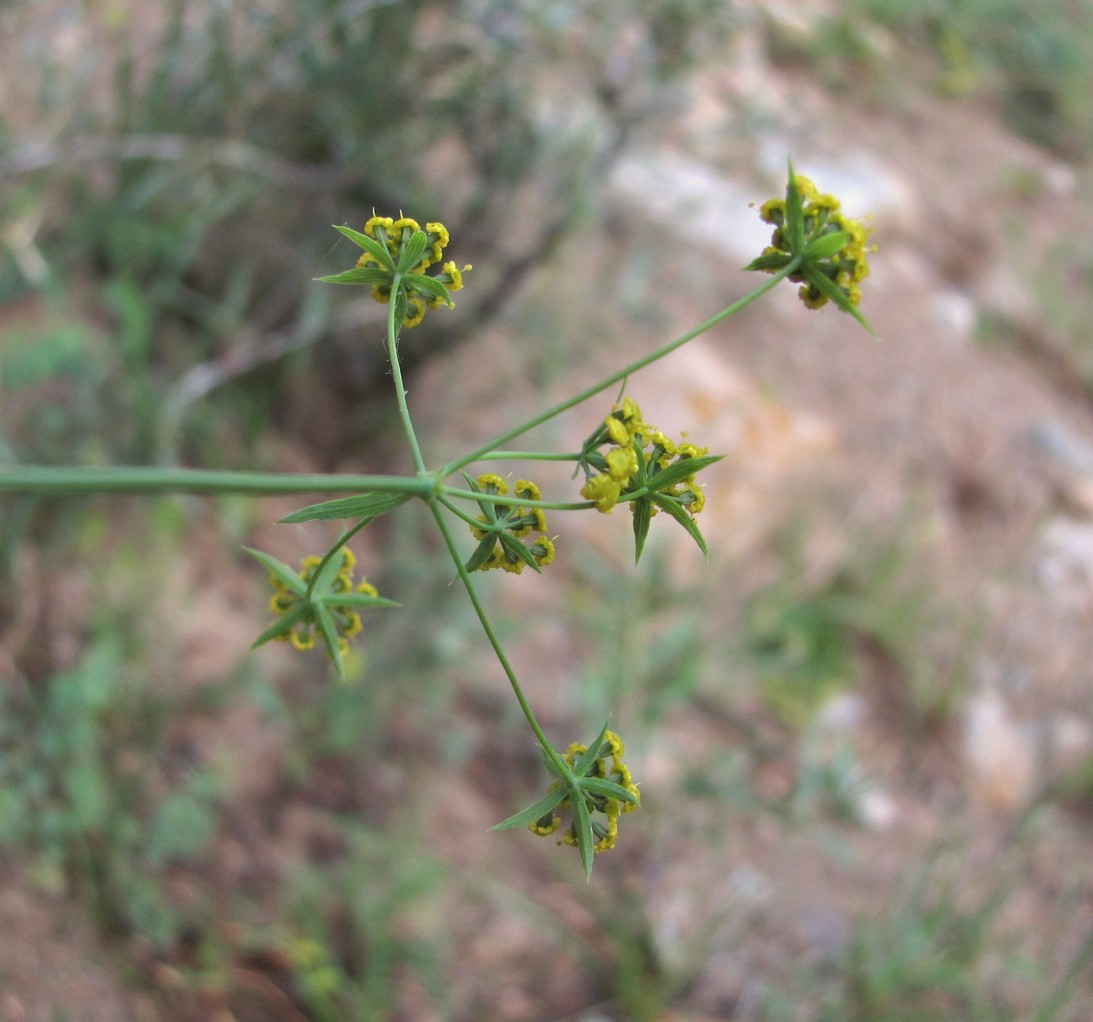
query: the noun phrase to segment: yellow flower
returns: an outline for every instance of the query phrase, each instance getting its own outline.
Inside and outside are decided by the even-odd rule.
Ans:
[[[621,485],[609,475],[603,474],[589,479],[581,490],[581,495],[587,500],[591,500],[595,502],[597,510],[605,514],[611,513],[621,494]]]

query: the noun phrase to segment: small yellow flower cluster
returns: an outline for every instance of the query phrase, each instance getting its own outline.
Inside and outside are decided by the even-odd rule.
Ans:
[[[407,217],[394,218],[375,215],[365,223],[364,234],[385,246],[397,267],[403,250],[415,233],[421,229],[417,221]],[[444,249],[450,240],[448,231],[443,224],[435,222],[425,224],[426,244],[419,262],[403,271],[408,274],[423,275],[428,267],[441,262]],[[408,328],[417,325],[424,318],[426,307],[437,308],[447,303],[443,298],[418,294],[409,297],[402,325]],[[443,262],[442,272],[430,278],[444,285],[449,292],[462,290],[463,286],[463,274],[473,268],[467,264],[460,270],[453,261]],[[371,293],[376,302],[385,303],[390,302],[391,282],[372,283]],[[357,262],[357,268],[385,269],[370,252],[363,252]],[[412,279],[406,282],[409,291],[415,290]]]
[[[867,252],[876,248],[866,244],[870,230],[859,221],[846,217],[841,211],[841,202],[831,194],[820,193],[808,178],[793,175],[800,197],[805,243],[812,242],[821,237],[836,233],[846,233],[848,238],[844,245],[832,255],[812,261],[839,289],[852,306],[858,306],[861,296],[859,285],[869,273]],[[786,235],[787,215],[787,199],[777,198],[764,202],[759,211],[762,221],[774,226],[770,244],[763,252],[763,256],[792,256],[790,240]],[[814,282],[810,281],[805,273],[793,273],[788,279],[801,284],[798,295],[808,308],[820,308],[829,300]],[[766,272],[777,272],[777,266],[770,266]]]
[[[544,535],[539,535],[530,543],[521,542],[532,533],[544,534],[547,529],[545,513],[541,508],[480,501],[483,513],[476,518],[482,527],[471,527],[472,534],[480,541],[479,547],[468,566],[468,570],[486,570],[498,568],[519,575],[530,561],[539,567],[548,566],[554,559],[555,549],[551,540]],[[506,496],[509,491],[507,482],[496,474],[489,473],[478,476],[477,487],[480,492],[495,496]],[[538,486],[529,480],[516,480],[514,494],[518,501],[540,501],[541,494]]]
[[[587,789],[582,790],[590,813],[600,813],[604,821],[593,818],[592,823],[593,836],[597,839],[593,850],[600,852],[614,848],[617,839],[619,815],[638,809],[640,794],[623,759],[624,749],[622,741],[618,734],[609,730],[604,732],[604,743],[597,758],[586,775],[618,784],[633,796],[635,801],[631,803],[608,797]],[[552,810],[529,825],[531,832],[541,836],[551,836],[561,828],[562,820],[558,810],[571,806],[568,796]],[[572,768],[581,755],[587,751],[588,746],[578,743],[572,743],[563,757]],[[561,837],[559,843],[576,847],[578,843],[575,824],[571,823],[569,830]],[[552,786],[556,790],[561,781]]]
[[[642,420],[640,408],[634,400],[627,396],[620,406],[615,406],[598,434],[594,434],[586,445],[588,464],[599,469],[600,473],[589,478],[580,492],[585,499],[595,501],[598,511],[609,514],[624,494],[639,487],[645,482],[655,482],[655,475],[673,463],[704,456],[709,451],[682,440],[678,445],[660,431]],[[696,484],[694,475],[690,474],[661,492],[674,498],[693,515],[704,508],[705,499],[702,489]],[[609,441],[612,445],[605,454],[597,450],[589,452],[589,446],[597,441],[601,444]],[[639,449],[644,465],[638,465]],[[650,513],[655,516],[657,509],[654,504]]]
[[[375,598],[378,594],[375,587],[364,580],[354,586],[353,575],[357,560],[347,546],[341,549],[342,563],[327,591],[331,595],[324,599],[338,636],[338,645],[343,655],[348,652],[348,640],[359,634],[363,627],[360,615],[357,611],[338,605],[337,594],[362,593]],[[276,636],[277,641],[290,641],[295,649],[302,651],[313,648],[316,644],[318,623],[315,614],[305,610],[290,631]],[[274,592],[269,605],[272,611],[282,617],[296,612],[307,601],[271,572],[270,577]],[[298,574],[305,586],[310,584],[315,571],[320,567],[321,558],[313,556],[303,558],[302,569]]]

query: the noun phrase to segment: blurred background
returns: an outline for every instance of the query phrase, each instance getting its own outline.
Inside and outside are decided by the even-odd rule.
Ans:
[[[551,515],[559,559],[540,577],[481,578],[487,603],[552,741],[588,740],[610,714],[644,799],[586,885],[573,850],[488,827],[542,793],[542,763],[428,523],[413,506],[373,524],[354,544],[367,577],[404,609],[369,615],[344,685],[321,656],[247,647],[268,622],[266,579],[243,544],[292,562],[332,541],[331,523],[275,524],[304,500],[176,497],[0,500],[0,1020],[664,1022],[1086,1022],[1093,999],[1093,403],[1092,8],[1088,0],[813,0],[791,3],[703,0],[163,0],[10,0],[0,5],[0,452],[4,463],[177,465],[310,472],[408,471],[383,352],[385,311],[360,290],[312,282],[353,265],[357,251],[329,227],[398,212],[449,226],[451,258],[476,265],[454,312],[435,311],[402,342],[411,403],[428,462],[439,464],[705,319],[761,282],[741,271],[768,236],[749,204],[783,193],[787,157],[854,216],[872,214],[878,248],[861,305],[879,340],[836,311],[809,312],[788,284],[630,382],[647,420],[727,457],[704,474],[710,562],[661,518],[635,571],[627,515]],[[610,394],[533,433],[526,446],[572,450],[609,409]],[[534,475],[552,499],[575,498],[567,471]]]

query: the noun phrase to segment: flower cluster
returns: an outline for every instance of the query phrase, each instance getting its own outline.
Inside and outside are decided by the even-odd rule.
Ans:
[[[633,514],[637,557],[641,554],[650,521],[660,510],[665,510],[690,532],[705,553],[705,546],[692,517],[704,509],[705,495],[695,480],[696,472],[719,459],[708,455],[708,448],[699,447],[684,440],[676,443],[655,427],[644,421],[637,403],[626,397],[585,441],[578,462],[587,477],[580,494],[592,502],[601,513],[610,514],[619,501],[628,501]]]
[[[318,279],[332,283],[369,285],[374,300],[383,303],[390,302],[397,276],[399,284],[396,313],[403,327],[415,327],[424,317],[427,308],[453,307],[449,292],[462,290],[464,274],[473,267],[466,265],[460,270],[454,261],[443,262],[439,273],[428,275],[425,270],[441,261],[450,236],[442,223],[428,222],[423,230],[415,220],[407,217],[394,218],[375,215],[365,223],[363,234],[344,227],[336,228],[363,250],[355,269]]]
[[[592,833],[595,840],[594,851],[601,852],[614,848],[617,839],[619,815],[637,809],[640,803],[640,794],[623,759],[624,750],[622,740],[615,732],[605,730],[595,757],[586,763],[589,746],[577,743],[571,744],[564,756],[565,762],[579,774],[582,780],[579,797],[583,798],[591,820]],[[550,836],[560,830],[563,822],[559,810],[571,808],[573,795],[569,793],[541,816],[529,823],[529,830],[540,836]],[[576,819],[572,820],[559,842],[576,848],[579,842]],[[623,790],[615,793],[607,785],[601,786],[595,781],[602,781]],[[560,791],[564,782],[556,781],[550,791]]]
[[[527,565],[536,570],[553,562],[555,551],[552,541],[543,534],[548,530],[543,508],[489,501],[478,501],[482,513],[470,528],[479,545],[465,566],[468,571],[499,568],[519,575]],[[508,483],[496,474],[486,473],[475,479],[463,475],[472,491],[490,496],[508,496]],[[519,502],[537,502],[542,498],[537,484],[526,480],[517,480],[514,494]],[[523,541],[533,533],[540,533],[530,542]]]
[[[343,545],[324,558],[310,556],[303,559],[301,571],[294,572],[287,564],[259,551],[248,551],[267,567],[274,592],[270,600],[270,608],[278,617],[254,643],[256,647],[272,640],[290,642],[298,650],[312,649],[320,639],[340,672],[343,658],[348,651],[348,641],[362,631],[362,623],[359,611],[363,608],[394,606],[394,602],[378,596],[376,588],[366,581],[354,582],[356,557]]]
[[[302,594],[271,573],[270,579],[274,592],[270,600],[269,608],[283,620],[291,616],[297,617],[295,624],[286,632],[275,637],[278,641],[289,641],[297,650],[307,650],[315,647],[317,622],[314,614],[307,613],[306,591]],[[357,559],[348,547],[342,547],[340,565],[327,591],[334,596],[356,592],[374,597],[378,595],[376,588],[366,581],[354,585],[353,575]],[[343,655],[348,651],[348,641],[363,629],[360,613],[335,603],[331,605],[331,613],[339,638],[339,646]],[[308,556],[303,559],[302,568],[298,575],[305,586],[309,585],[322,562],[318,556]],[[296,616],[298,609],[306,612]]]
[[[776,198],[763,203],[759,211],[761,219],[774,227],[770,245],[746,268],[776,273],[798,259],[798,267],[788,278],[801,285],[798,295],[808,308],[820,308],[830,300],[846,311],[861,319],[856,310],[861,298],[860,283],[869,274],[868,252],[874,249],[866,243],[870,229],[843,214],[839,200],[830,194],[821,193],[809,179],[794,174],[791,167],[785,199]]]

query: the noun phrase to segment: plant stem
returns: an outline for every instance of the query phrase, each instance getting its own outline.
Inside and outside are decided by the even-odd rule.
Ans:
[[[484,492],[477,492],[442,485],[438,492],[444,495],[477,502],[508,505],[549,510],[583,510],[597,506],[594,501],[570,502],[556,502],[537,500],[523,500],[512,494],[491,494]]]
[[[0,493],[55,495],[110,493],[148,494],[169,492],[272,495],[279,494],[328,492],[374,492],[407,493],[426,497],[436,488],[432,479],[389,475],[307,474],[247,472],[135,466],[68,467],[7,465],[0,467]]]
[[[427,471],[409,412],[397,349],[398,335],[396,318],[398,312],[401,281],[401,274],[395,271],[391,286],[388,320],[388,350],[399,413],[418,473],[423,476]]]
[[[641,369],[669,354],[708,330],[770,290],[786,277],[797,270],[802,257],[797,257],[760,286],[693,329],[602,379],[573,397],[557,404],[529,420],[497,436],[470,454],[448,464],[438,474],[443,478],[472,462],[479,460],[501,445],[568,410]]]
[[[576,461],[580,459],[582,452],[553,453],[549,452],[513,451],[491,451],[476,460],[485,461],[514,460],[539,461]]]
[[[429,506],[482,627],[509,681],[523,713],[546,755],[558,769],[560,777],[571,778],[572,773],[568,765],[553,749],[532,712],[514,671],[505,654],[488,618],[472,581],[464,566],[453,538],[444,519],[442,509],[434,502],[430,502]]]

